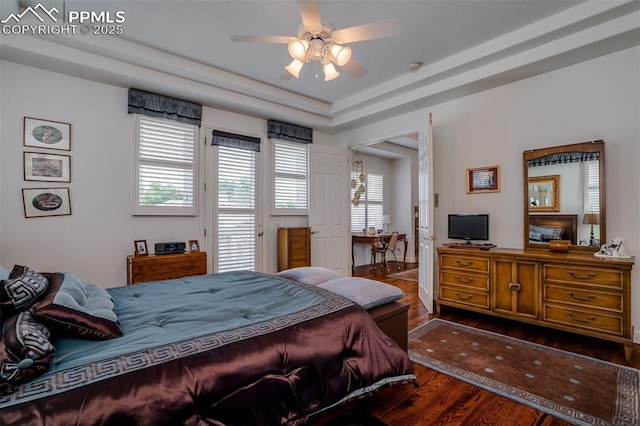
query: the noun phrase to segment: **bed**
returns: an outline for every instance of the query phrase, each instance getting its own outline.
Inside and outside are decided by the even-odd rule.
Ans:
[[[394,385],[417,385],[412,363],[396,342],[380,330],[364,306],[323,287],[324,283],[304,283],[290,278],[245,271],[190,277],[108,289],[97,289],[70,274],[43,274],[51,283],[46,295],[22,313],[50,328],[48,337],[55,352],[35,360],[32,367],[48,356],[48,367],[15,385],[0,398],[0,425],[113,424],[159,425],[164,424],[302,424],[318,418],[348,403],[368,396],[380,389]],[[104,293],[96,304],[104,308],[106,299],[112,300],[115,320],[106,314],[88,321],[69,311],[66,304],[56,305],[50,293],[72,286],[72,295],[80,289],[86,299],[98,299],[86,292],[87,288]],[[3,309],[5,321],[3,332],[11,321]],[[397,316],[398,309],[393,308],[385,316]]]
[[[570,240],[573,245],[577,244],[577,215],[571,214],[529,214],[529,242],[538,243],[547,243],[552,240]]]

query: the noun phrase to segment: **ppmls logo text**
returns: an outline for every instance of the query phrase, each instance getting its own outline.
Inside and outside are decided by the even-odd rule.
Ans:
[[[122,25],[126,19],[124,11],[69,10],[62,14],[55,6],[48,9],[40,3],[33,7],[29,6],[19,13],[12,13],[1,21],[3,35],[42,35],[75,34],[118,35],[122,34]],[[34,18],[40,23],[33,23]],[[63,2],[63,10],[66,3]]]

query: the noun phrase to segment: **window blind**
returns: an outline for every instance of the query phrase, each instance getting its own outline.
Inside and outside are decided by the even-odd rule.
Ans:
[[[383,191],[383,175],[372,173],[367,173],[365,184],[366,190],[364,195],[364,199],[361,198],[359,206],[351,206],[351,223],[352,231],[359,232],[366,229],[371,226],[377,229],[382,229],[383,225],[382,221],[384,196]],[[352,173],[351,178],[359,182],[359,171]],[[353,198],[356,188],[351,188],[351,200]]]
[[[589,161],[585,163],[586,194],[585,199],[585,212],[590,213],[599,213],[599,201],[600,197],[599,190],[599,161]]]
[[[274,201],[276,209],[285,209],[304,210],[306,213],[307,205],[307,145],[296,143],[292,143],[279,140],[274,140],[274,173],[275,177],[274,192]]]

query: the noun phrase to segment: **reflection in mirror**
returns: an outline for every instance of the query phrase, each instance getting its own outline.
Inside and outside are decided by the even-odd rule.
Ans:
[[[600,244],[606,242],[605,229],[606,225],[605,214],[604,141],[596,141],[525,151],[523,155],[524,189],[524,228],[525,248],[547,248],[551,240],[567,240],[571,242],[570,251],[597,251]]]
[[[560,175],[552,175],[550,176],[529,177],[528,193],[529,195],[529,211],[560,211],[560,198],[559,194],[560,190]]]

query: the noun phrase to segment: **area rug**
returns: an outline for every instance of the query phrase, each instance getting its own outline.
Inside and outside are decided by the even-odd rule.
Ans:
[[[435,319],[409,333],[409,356],[414,362],[529,406],[577,425],[639,425],[639,411],[640,370],[630,368],[459,324],[439,319]]]
[[[418,268],[415,268],[388,275],[388,277],[393,278],[411,281],[416,281],[416,283],[419,279],[418,276],[419,270]]]

